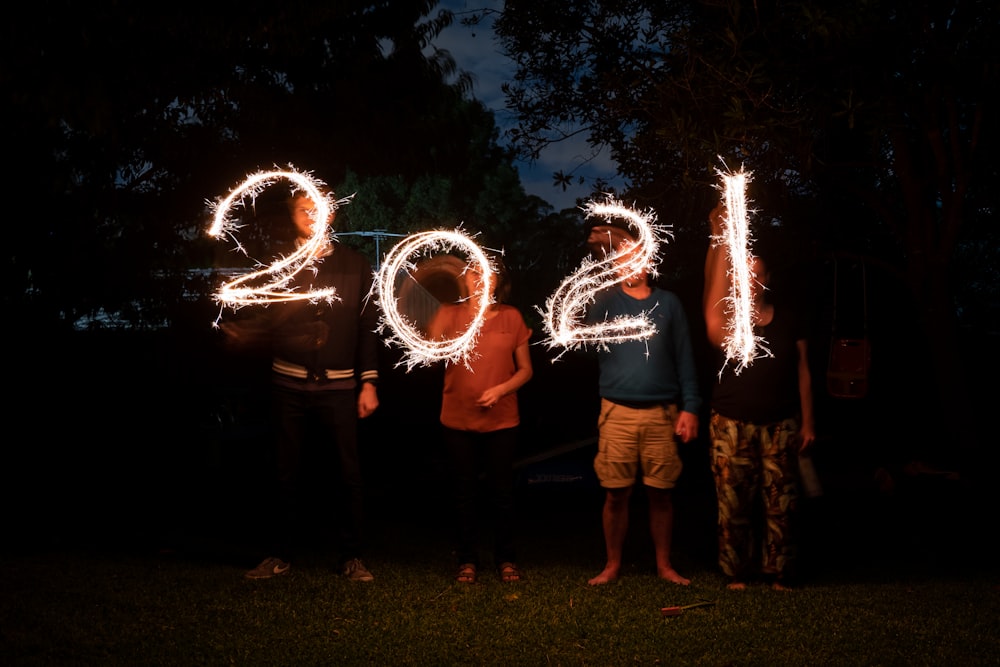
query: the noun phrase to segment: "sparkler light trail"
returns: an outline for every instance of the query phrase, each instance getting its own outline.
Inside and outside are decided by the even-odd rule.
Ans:
[[[488,256],[469,236],[460,231],[441,231],[420,232],[406,237],[389,252],[376,275],[373,287],[381,310],[380,332],[391,329],[389,340],[405,349],[400,365],[405,364],[408,370],[418,365],[429,365],[439,361],[468,363],[470,354],[475,345],[488,309],[493,301],[494,270]],[[416,269],[415,257],[428,257],[441,253],[451,253],[456,249],[467,255],[473,268],[482,276],[482,288],[476,298],[475,315],[470,325],[460,336],[439,340],[428,340],[416,325],[399,312],[397,290],[402,281],[412,278],[412,271]]]
[[[284,170],[261,171],[249,176],[223,199],[208,203],[214,210],[213,222],[206,233],[213,238],[230,237],[236,245],[236,250],[247,256],[246,251],[235,236],[240,226],[230,217],[233,209],[238,206],[245,207],[247,197],[253,202],[264,189],[283,179],[292,182],[294,194],[301,190],[314,203],[312,235],[292,253],[278,258],[267,267],[245,273],[223,284],[214,295],[215,300],[225,306],[237,309],[246,305],[298,300],[331,301],[338,298],[333,287],[299,292],[291,283],[297,274],[313,265],[321,256],[328,242],[329,221],[334,210],[350,198],[334,201],[332,196],[321,191],[324,184],[305,173],[291,169]]]
[[[754,333],[753,283],[756,279],[753,269],[754,257],[751,252],[751,237],[747,210],[746,187],[750,174],[742,171],[728,174],[718,172],[722,178],[726,212],[721,237],[713,237],[713,242],[725,245],[729,256],[730,294],[726,299],[729,327],[724,346],[727,361],[733,361],[737,364],[735,370],[737,374],[759,357],[771,355],[765,340]]]
[[[546,344],[550,348],[561,346],[569,350],[592,344],[602,346],[612,343],[649,338],[655,333],[655,326],[645,314],[635,317],[621,317],[590,325],[580,324],[597,293],[620,282],[623,275],[634,274],[644,269],[651,275],[656,276],[655,260],[661,242],[666,236],[666,229],[656,224],[656,215],[652,210],[642,213],[626,207],[610,196],[603,202],[588,202],[584,208],[587,217],[597,216],[610,220],[614,218],[624,219],[636,233],[636,240],[614,248],[599,261],[586,257],[579,268],[559,285],[546,302],[545,310],[540,310],[547,335]]]

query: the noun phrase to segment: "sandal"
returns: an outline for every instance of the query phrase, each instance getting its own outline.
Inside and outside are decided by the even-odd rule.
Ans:
[[[458,583],[469,584],[474,584],[477,580],[477,570],[475,565],[471,563],[466,563],[459,566],[455,579]]]
[[[502,582],[507,583],[519,582],[522,578],[522,573],[514,562],[505,562],[500,565],[499,571],[500,573],[500,578]]]

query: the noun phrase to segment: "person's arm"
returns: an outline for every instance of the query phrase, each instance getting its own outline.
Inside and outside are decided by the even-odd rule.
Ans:
[[[816,439],[814,416],[811,373],[809,368],[807,343],[805,339],[797,340],[798,360],[798,385],[800,400],[801,422],[799,452],[806,452]]]
[[[712,233],[706,257],[705,268],[705,280],[703,296],[703,306],[707,337],[713,346],[722,348],[729,332],[729,320],[727,310],[727,300],[731,288],[730,283],[731,279],[728,254],[724,245],[719,241],[723,231],[725,208],[720,204],[713,209],[709,216]]]
[[[685,443],[695,440],[698,436],[699,424],[698,414],[701,408],[702,401],[697,373],[694,353],[687,318],[679,301],[676,301],[676,311],[672,316],[674,323],[672,327],[675,363],[677,377],[681,390],[680,411],[675,424],[675,434]]]
[[[358,324],[359,345],[358,350],[358,360],[360,367],[361,388],[358,394],[357,406],[359,418],[365,418],[371,415],[379,406],[376,384],[379,378],[378,369],[379,360],[378,351],[380,343],[377,332],[378,324],[378,312],[374,300],[368,297],[372,292],[372,282],[374,275],[366,260],[361,267],[362,272],[361,287],[359,295],[361,307]]]
[[[440,304],[427,326],[426,338],[431,341],[446,339],[446,332],[448,319],[447,315],[452,307],[446,304]]]
[[[278,316],[290,309],[281,307],[286,304],[274,304],[270,307],[264,307],[258,306],[243,308],[228,314],[224,319],[220,317],[217,327],[224,335],[225,343],[234,349],[252,353],[269,352],[275,327],[281,321]]]
[[[476,403],[481,407],[493,407],[501,398],[518,390],[532,378],[533,370],[528,343],[527,341],[517,346],[514,351],[515,372],[508,380],[484,391]]]

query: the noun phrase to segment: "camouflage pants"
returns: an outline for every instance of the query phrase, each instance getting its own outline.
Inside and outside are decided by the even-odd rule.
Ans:
[[[756,424],[729,419],[713,411],[710,419],[711,463],[717,491],[719,564],[725,575],[744,582],[754,569],[754,551],[759,548],[758,572],[768,577],[787,578],[792,574],[796,551],[791,528],[798,498],[798,473],[796,448],[798,425],[796,418],[769,424]]]

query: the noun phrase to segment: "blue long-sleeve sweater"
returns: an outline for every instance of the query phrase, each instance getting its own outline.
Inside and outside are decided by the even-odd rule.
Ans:
[[[586,322],[591,324],[624,316],[633,317],[645,313],[655,325],[657,333],[648,339],[609,344],[606,348],[599,350],[599,389],[601,397],[620,402],[675,402],[682,411],[698,414],[702,404],[687,318],[679,299],[674,293],[653,287],[649,297],[639,300],[628,295],[617,285],[598,294],[588,312]]]

